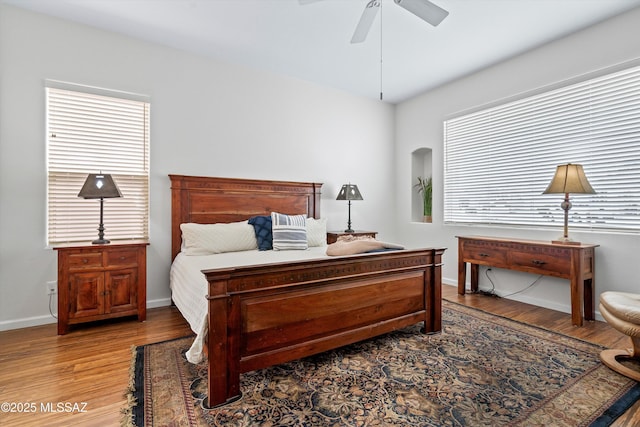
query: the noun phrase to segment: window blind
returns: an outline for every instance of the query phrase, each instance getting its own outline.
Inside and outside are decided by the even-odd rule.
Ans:
[[[109,240],[149,238],[149,122],[150,104],[144,101],[53,87],[46,87],[47,109],[47,228],[48,244],[94,240],[97,236],[97,229],[99,222],[99,200],[85,200],[77,196],[89,172],[111,174],[123,197],[104,200],[104,213],[105,235]]]
[[[640,230],[640,67],[634,67],[454,118],[445,121],[444,223],[490,224],[514,226],[563,225],[564,212],[560,206],[563,196],[558,194],[541,195],[553,177],[557,164],[582,163],[586,175],[597,195],[570,195],[573,206],[569,213],[571,228],[614,230]]]

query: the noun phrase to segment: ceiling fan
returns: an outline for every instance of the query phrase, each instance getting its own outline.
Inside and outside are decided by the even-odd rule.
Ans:
[[[428,0],[393,0],[396,4],[417,16],[426,22],[434,26],[439,25],[447,16],[450,13]],[[373,22],[381,6],[381,0],[370,0],[365,7],[351,40],[351,43],[361,43],[365,40]],[[323,0],[298,0],[301,5],[317,2]]]

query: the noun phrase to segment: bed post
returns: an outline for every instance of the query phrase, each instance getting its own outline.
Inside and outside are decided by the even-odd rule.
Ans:
[[[232,402],[241,397],[239,375],[239,367],[235,361],[239,360],[234,342],[229,340],[229,327],[233,327],[229,321],[233,316],[227,287],[230,274],[221,273],[214,275],[206,275],[209,282],[208,309],[208,360],[208,398],[203,403],[204,407],[211,408]]]
[[[323,184],[321,183],[313,183],[313,210],[312,214],[315,219],[320,219],[320,212],[321,192],[321,188]]]
[[[433,333],[441,331],[442,323],[442,291],[441,287],[442,265],[442,255],[445,249],[431,249],[431,264],[426,272],[429,276],[425,278],[425,302],[426,314],[423,333]]]
[[[177,255],[180,251],[181,245],[181,235],[180,224],[185,221],[181,220],[185,216],[186,206],[186,200],[182,200],[185,195],[185,182],[182,176],[178,175],[169,175],[171,182],[171,204],[172,202],[171,219],[171,237],[172,247],[171,260],[174,260]]]

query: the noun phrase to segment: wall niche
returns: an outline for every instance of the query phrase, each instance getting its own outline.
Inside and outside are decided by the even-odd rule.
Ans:
[[[432,149],[428,148],[419,148],[411,153],[411,221],[416,222],[431,222],[432,218],[433,212],[425,212],[425,205],[423,195],[423,191],[418,191],[421,188],[429,192],[429,188],[423,188],[425,180],[432,180]],[[433,198],[431,194],[431,203]]]

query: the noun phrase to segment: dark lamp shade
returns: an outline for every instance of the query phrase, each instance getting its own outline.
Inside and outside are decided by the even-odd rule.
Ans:
[[[112,178],[110,174],[89,174],[77,197],[81,197],[85,199],[94,199],[113,198],[122,197],[122,195]]]
[[[346,184],[342,186],[342,187],[336,199],[337,200],[363,200],[363,198],[357,186],[358,185]]]
[[[551,182],[543,193],[544,194],[562,193],[587,194],[594,194],[596,193],[588,181],[581,164],[570,164],[559,165]]]

